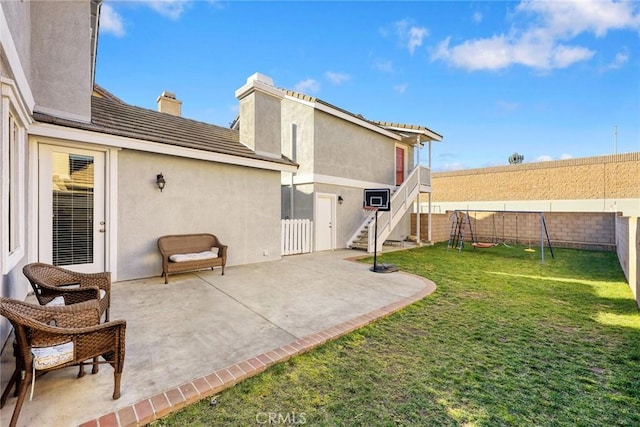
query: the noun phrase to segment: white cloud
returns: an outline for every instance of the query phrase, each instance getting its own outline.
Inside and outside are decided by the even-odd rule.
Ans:
[[[410,53],[413,54],[416,48],[420,47],[423,43],[423,39],[429,34],[427,29],[423,27],[412,27],[409,31],[409,37],[408,48]]]
[[[439,44],[431,56],[431,60],[443,60],[455,66],[473,71],[478,70],[499,70],[514,65],[521,65],[542,70],[565,68],[577,62],[588,60],[594,56],[595,52],[586,48],[553,43],[542,38],[537,38],[532,33],[519,39],[514,40],[504,35],[483,39],[470,40],[450,48],[450,38],[446,39]]]
[[[101,8],[100,15],[100,34],[111,34],[116,36],[121,37],[125,35],[125,31],[123,22],[122,18],[113,8],[110,4],[103,4]]]
[[[299,92],[306,94],[313,93],[317,93],[320,89],[320,83],[313,79],[309,78],[301,81],[294,85],[294,91]]]
[[[563,153],[558,159],[554,159],[552,156],[548,155],[542,155],[537,157],[534,161],[535,162],[541,162],[557,160],[566,160],[574,158],[571,154]]]
[[[472,18],[473,22],[478,23],[482,22],[483,18],[483,15],[479,12],[475,12],[472,16]]]
[[[399,84],[394,86],[394,91],[400,94],[404,94],[406,91],[408,87],[408,84],[406,83],[402,83],[404,84]]]
[[[141,0],[149,5],[148,6],[160,14],[174,20],[178,19],[183,13],[187,5],[191,0]]]
[[[378,58],[376,58],[373,62],[373,66],[376,70],[387,73],[393,73],[394,69],[392,61]]]
[[[444,172],[449,171],[454,171],[459,170],[466,169],[466,165],[462,162],[457,161],[445,163],[442,166],[434,165],[434,171],[440,171]]]
[[[605,35],[609,30],[622,29],[640,30],[640,12],[633,2],[618,2],[600,0],[556,1],[524,0],[516,8],[516,15],[532,15],[531,25],[526,28],[512,27],[508,33],[485,38],[464,41],[451,47],[451,38],[444,39],[432,52],[431,59],[445,61],[454,66],[473,71],[478,70],[499,70],[515,65],[520,65],[540,70],[549,70],[568,67],[576,63],[591,59],[596,52],[583,46],[568,43],[583,33],[592,33],[599,37]]]
[[[624,51],[622,52],[617,53],[613,61],[604,67],[603,66],[602,71],[614,70],[619,69],[625,64],[629,61],[629,56],[628,52]]]
[[[565,68],[575,63],[590,59],[595,55],[596,52],[583,47],[574,47],[562,45],[558,45],[553,50],[550,59],[551,68]]]
[[[429,31],[424,27],[415,26],[410,24],[409,20],[405,19],[397,22],[394,24],[400,43],[408,49],[411,55],[415,52],[416,48],[420,47],[423,43],[424,38],[429,35]]]
[[[552,161],[553,159],[551,156],[547,155],[542,155],[538,157],[533,161],[537,162]]]
[[[348,74],[329,71],[325,72],[325,77],[332,83],[336,85],[339,85],[349,80],[351,78]]]
[[[516,9],[525,13],[529,12],[534,14],[543,22],[543,26],[556,35],[574,36],[584,32],[592,32],[597,36],[604,36],[609,30],[624,29],[640,30],[640,12],[634,2],[606,0],[543,1],[537,0],[526,0],[519,4]]]

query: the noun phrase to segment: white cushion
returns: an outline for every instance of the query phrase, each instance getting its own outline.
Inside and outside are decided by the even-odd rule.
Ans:
[[[213,248],[217,251],[205,251],[197,253],[175,254],[169,257],[170,261],[174,262],[178,262],[197,261],[202,260],[213,259],[218,257],[217,250],[219,248]]]
[[[51,368],[68,362],[73,360],[74,352],[74,345],[72,341],[47,347],[33,347],[31,351],[33,355],[33,361],[34,369],[39,370]]]
[[[65,304],[65,302],[63,296],[58,296],[49,302],[50,303],[45,304],[45,306],[64,306]]]

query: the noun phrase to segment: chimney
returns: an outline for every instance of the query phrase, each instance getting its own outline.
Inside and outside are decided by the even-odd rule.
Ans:
[[[255,73],[247,79],[246,84],[234,92],[239,101],[240,113],[240,142],[252,149],[258,154],[275,158],[281,158],[281,101],[284,97],[283,90],[274,87],[272,78],[259,73]]]
[[[182,102],[176,99],[175,94],[167,91],[163,91],[161,95],[157,99],[158,111],[161,112],[180,117],[181,115],[181,108]]]

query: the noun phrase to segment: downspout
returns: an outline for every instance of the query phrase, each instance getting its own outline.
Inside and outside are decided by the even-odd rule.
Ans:
[[[416,242],[419,247],[421,243],[420,228],[421,230],[420,215],[421,217],[420,191],[418,191],[417,200],[417,205],[416,228]],[[416,135],[417,143],[416,145],[418,149],[417,160],[417,168],[420,168],[420,135]],[[418,171],[418,185],[421,186],[420,175],[420,171]]]
[[[291,220],[296,218],[294,214],[294,192],[295,194],[294,187],[294,181],[295,173],[293,172],[291,173],[290,188],[290,216]]]
[[[431,203],[432,197],[432,185],[431,179],[432,181],[431,172],[431,150],[432,142],[433,141],[429,140],[428,159],[428,163],[430,180],[429,185],[431,188],[431,190],[428,195],[428,241],[430,245],[432,242],[432,208]]]

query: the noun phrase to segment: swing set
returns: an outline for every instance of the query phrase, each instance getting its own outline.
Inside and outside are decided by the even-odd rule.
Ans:
[[[465,235],[468,229],[471,239],[471,245],[474,249],[486,249],[495,247],[501,244],[509,248],[505,231],[505,214],[515,214],[515,244],[520,244],[519,240],[518,219],[519,215],[526,215],[527,221],[527,245],[526,252],[536,252],[531,246],[532,217],[539,216],[540,230],[540,241],[541,261],[544,265],[544,256],[545,238],[551,254],[552,258],[555,258],[551,241],[550,240],[545,219],[544,212],[532,211],[503,211],[481,210],[455,210],[449,218],[451,225],[450,235],[447,250],[451,248],[457,248],[460,253],[465,245]],[[478,212],[482,215],[481,222],[490,215],[492,220],[492,237],[483,241],[479,241],[478,230]],[[498,239],[496,224],[496,215],[502,212],[502,240]],[[510,228],[513,228],[513,221],[510,221]],[[473,222],[470,212],[474,212]],[[512,240],[514,236],[510,236]]]

